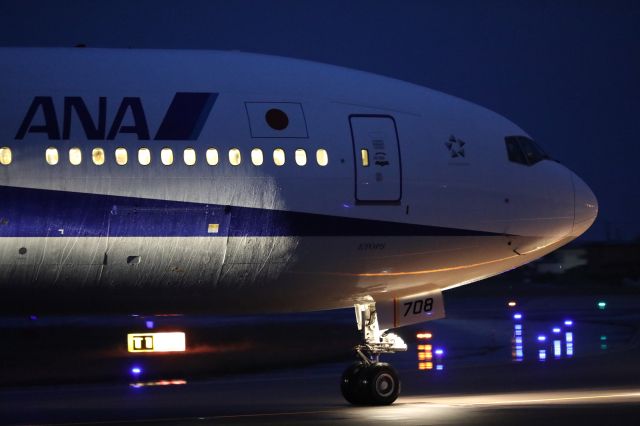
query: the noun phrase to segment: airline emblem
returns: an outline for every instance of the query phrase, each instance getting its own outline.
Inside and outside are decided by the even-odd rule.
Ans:
[[[120,134],[135,134],[138,140],[151,140],[147,118],[141,97],[125,97],[118,100],[119,104],[116,114],[112,119],[107,120],[107,103],[112,100],[105,97],[85,101],[82,97],[74,96],[63,97],[62,122],[59,121],[60,111],[56,109],[53,98],[49,96],[35,96],[31,103],[14,138],[20,140],[31,134],[45,134],[49,140],[67,140],[80,135],[72,135],[72,121],[78,120],[84,132],[84,138],[88,140],[113,140]],[[218,95],[217,93],[199,92],[176,92],[153,138],[155,140],[197,140]],[[91,102],[97,103],[97,114],[92,114],[86,105]]]
[[[465,157],[465,151],[464,147],[467,143],[453,135],[451,135],[445,145],[449,151],[451,158]]]

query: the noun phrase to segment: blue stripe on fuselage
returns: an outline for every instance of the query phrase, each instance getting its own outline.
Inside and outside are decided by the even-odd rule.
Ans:
[[[0,186],[0,237],[98,237],[102,236],[119,237],[232,236],[474,236],[493,236],[502,234],[479,231],[372,220],[286,211],[128,197],[49,190]],[[212,224],[218,225],[217,232],[210,232]]]

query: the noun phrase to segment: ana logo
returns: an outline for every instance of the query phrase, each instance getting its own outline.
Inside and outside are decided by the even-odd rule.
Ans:
[[[98,108],[97,116],[92,116],[83,97],[64,97],[61,123],[52,96],[35,96],[28,109],[14,139],[20,140],[33,133],[46,134],[49,140],[67,140],[80,135],[72,135],[72,120],[78,119],[84,132],[83,137],[89,140],[113,140],[120,134],[135,134],[139,140],[150,140],[150,135],[147,117],[140,97],[125,97],[121,99],[116,113],[112,121],[107,118],[107,97],[97,98]],[[177,92],[167,110],[153,139],[158,140],[193,140],[197,139],[217,98],[218,93],[186,92]]]
[[[449,151],[451,158],[465,157],[465,151],[464,147],[466,143],[462,140],[458,138],[453,135],[451,135],[445,145]]]

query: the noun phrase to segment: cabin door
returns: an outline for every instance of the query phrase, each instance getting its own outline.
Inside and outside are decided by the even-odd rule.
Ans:
[[[352,115],[350,121],[355,160],[355,197],[357,202],[397,202],[401,201],[402,187],[401,167],[398,138],[394,119],[388,116]]]

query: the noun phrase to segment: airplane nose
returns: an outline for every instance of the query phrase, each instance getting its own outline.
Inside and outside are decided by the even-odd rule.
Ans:
[[[598,213],[598,202],[593,192],[581,178],[574,173],[572,177],[574,186],[574,222],[572,234],[577,237],[585,232],[594,222]]]

